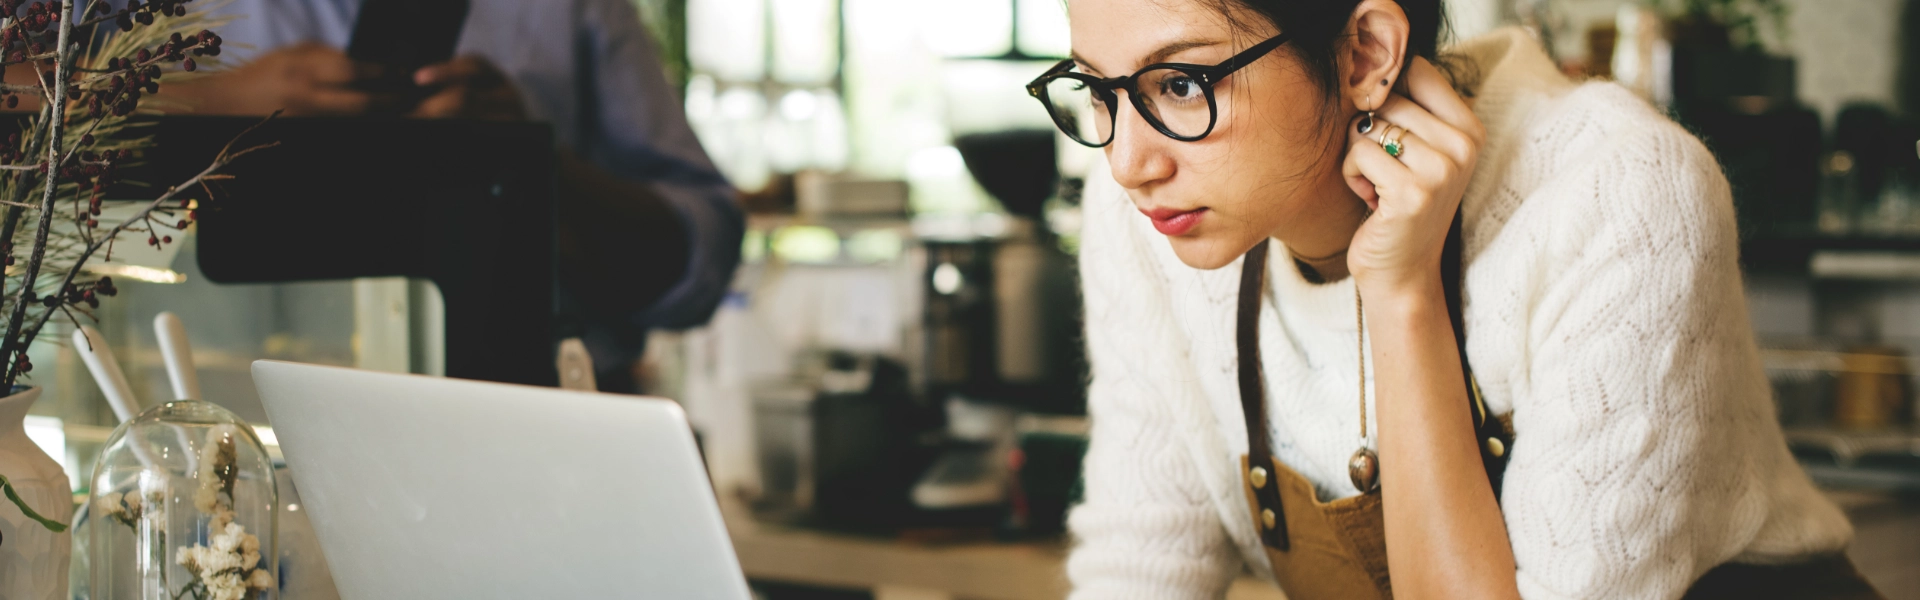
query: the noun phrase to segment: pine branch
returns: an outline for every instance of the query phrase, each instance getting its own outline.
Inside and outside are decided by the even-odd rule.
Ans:
[[[181,190],[195,186],[207,179],[215,177],[217,172],[235,160],[253,152],[277,146],[277,141],[232,151],[234,144],[261,126],[277,117],[281,113],[277,111],[272,115],[248,128],[227,143],[208,167],[188,180],[171,187],[164,193],[82,250],[53,293],[62,293],[69,288],[92,255],[111,244],[118,234],[128,230],[135,224],[143,222],[162,205],[174,199]],[[20,348],[28,347],[37,337],[54,311],[48,310],[42,312],[33,325],[21,339]],[[16,305],[16,312],[24,319],[24,303]],[[31,281],[26,285],[31,288]]]

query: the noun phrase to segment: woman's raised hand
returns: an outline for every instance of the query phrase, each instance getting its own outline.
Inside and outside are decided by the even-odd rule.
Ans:
[[[1359,120],[1349,125],[1349,150],[1343,164],[1343,175],[1350,186],[1375,211],[1356,233],[1348,252],[1348,267],[1369,299],[1437,289],[1440,259],[1448,229],[1472,173],[1486,133],[1480,121],[1439,70],[1423,58],[1415,57],[1405,77],[1411,98],[1392,93],[1375,112],[1372,129],[1363,134],[1358,130]],[[1397,157],[1388,153],[1382,142],[1397,139],[1401,148]]]

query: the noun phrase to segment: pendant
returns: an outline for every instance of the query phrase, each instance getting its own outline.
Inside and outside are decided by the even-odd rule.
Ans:
[[[1379,470],[1377,455],[1372,449],[1362,447],[1353,454],[1349,461],[1349,472],[1351,480],[1356,489],[1364,493],[1377,489]]]

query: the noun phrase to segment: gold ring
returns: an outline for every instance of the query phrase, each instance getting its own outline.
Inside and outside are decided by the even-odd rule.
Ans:
[[[1386,123],[1383,121],[1385,127],[1379,127],[1379,132],[1374,138],[1377,143],[1384,146],[1386,142],[1387,137],[1391,131],[1399,127],[1391,123]]]

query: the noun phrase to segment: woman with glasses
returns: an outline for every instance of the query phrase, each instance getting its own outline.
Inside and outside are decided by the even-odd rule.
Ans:
[[[1442,22],[1439,0],[1068,0],[1074,54],[1027,86],[1069,138],[1104,150],[1111,176],[1090,176],[1081,249],[1092,375],[1084,502],[1071,513],[1073,598],[1219,598],[1243,565],[1277,582],[1290,598],[1877,598],[1842,553],[1853,534],[1844,515],[1815,489],[1786,449],[1746,315],[1729,187],[1706,148],[1654,108],[1614,83],[1569,81],[1525,32],[1506,30],[1436,53]]]

